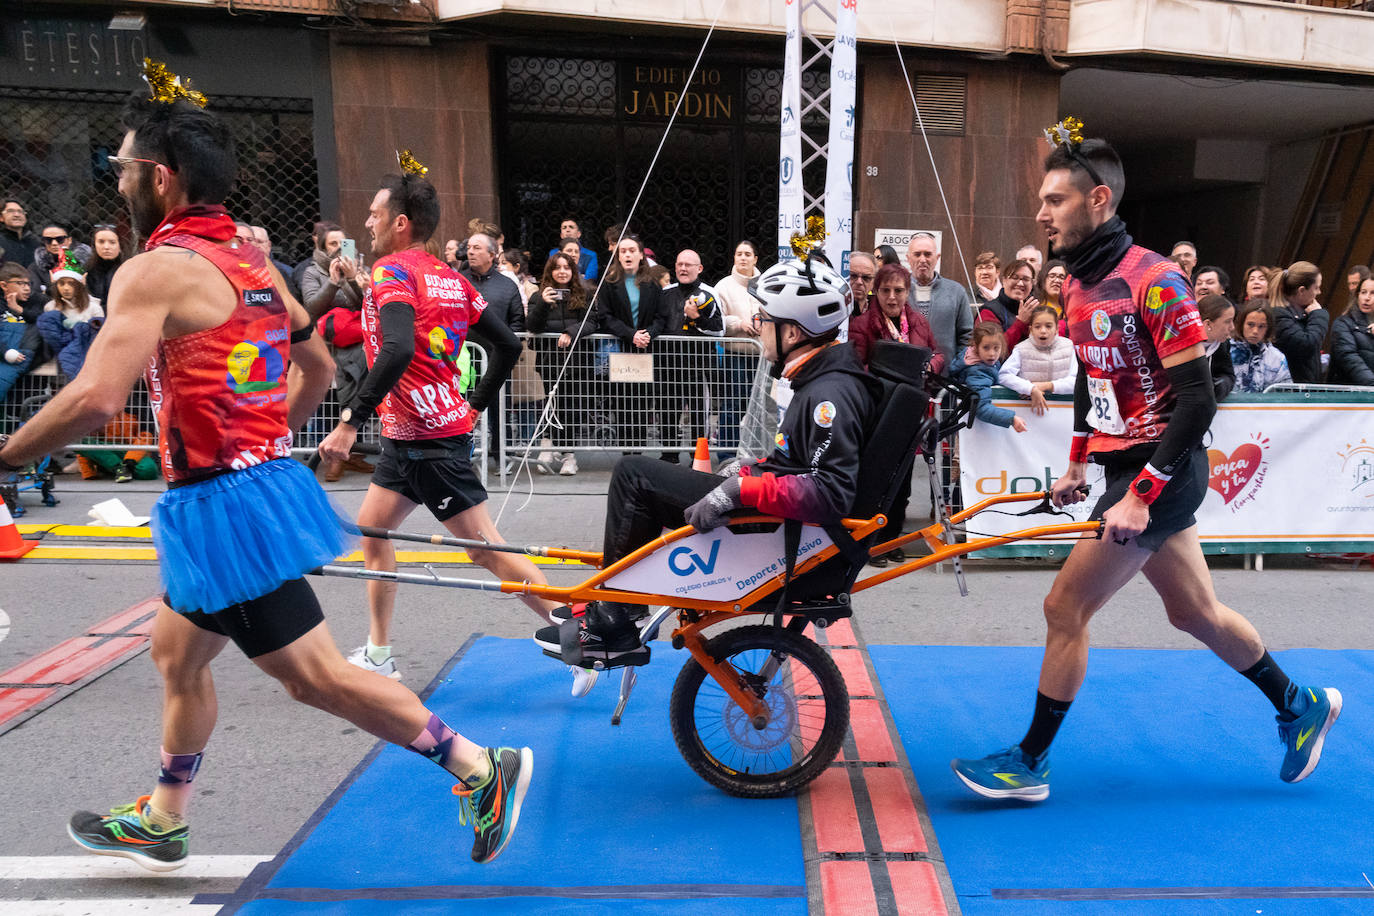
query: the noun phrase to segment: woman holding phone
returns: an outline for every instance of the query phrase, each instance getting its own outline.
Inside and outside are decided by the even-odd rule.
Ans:
[[[576,444],[575,418],[588,412],[590,355],[585,352],[577,352],[585,336],[596,332],[597,328],[588,314],[589,305],[586,288],[579,275],[576,257],[558,250],[547,259],[539,284],[529,298],[526,313],[526,325],[532,335],[559,335],[531,337],[536,357],[536,370],[553,396],[552,387],[564,362],[569,362],[563,374],[551,415],[555,422],[548,437],[541,444],[549,455],[546,466],[567,477],[578,471],[575,452],[556,451]],[[540,462],[547,461],[541,452]]]

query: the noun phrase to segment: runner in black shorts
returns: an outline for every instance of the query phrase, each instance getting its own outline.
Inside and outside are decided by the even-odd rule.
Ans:
[[[1048,749],[1085,676],[1089,646],[1088,624],[1094,614],[1138,572],[1143,572],[1163,601],[1170,623],[1195,637],[1253,682],[1273,704],[1286,751],[1279,775],[1287,783],[1302,780],[1316,768],[1328,729],[1341,712],[1341,694],[1333,688],[1301,687],[1291,681],[1270,656],[1252,624],[1216,599],[1193,517],[1207,490],[1208,463],[1201,444],[1216,410],[1201,322],[1189,283],[1173,262],[1135,245],[1115,211],[1126,185],[1119,157],[1104,140],[1072,141],[1063,124],[1049,132],[1061,143],[1046,160],[1038,221],[1045,227],[1056,256],[1066,260],[1070,274],[1061,296],[1080,367],[1074,405],[1075,431],[1068,469],[1051,490],[1056,505],[1081,501],[1087,459],[1105,467],[1108,485],[1092,516],[1104,520],[1103,539],[1077,542],[1044,603],[1048,632],[1032,723],[1022,742],[984,758],[953,760],[954,773],[973,791],[986,797],[1039,801],[1048,797]]]
[[[439,201],[433,186],[419,174],[385,177],[371,204],[367,225],[377,260],[369,276],[363,308],[364,346],[370,370],[353,401],[342,409],[340,422],[319,447],[321,458],[346,460],[360,425],[376,410],[383,424],[383,450],[358,516],[358,525],[395,529],[422,503],[457,537],[504,543],[486,509],[487,495],[471,465],[473,423],[508,377],[522,345],[498,315],[486,312],[486,303],[468,281],[424,249],[439,220]],[[389,633],[395,602],[395,582],[368,581],[370,626],[368,642],[348,658],[353,664],[398,679]],[[468,401],[463,395],[457,357],[469,330],[475,326],[494,344],[488,369]],[[546,578],[526,556],[511,553],[469,550],[472,559],[503,580],[547,584]],[[390,540],[363,538],[364,556],[368,569],[396,570],[395,552]],[[545,621],[561,604],[527,595],[521,599]],[[596,680],[596,673],[575,669],[574,696],[583,696]]]

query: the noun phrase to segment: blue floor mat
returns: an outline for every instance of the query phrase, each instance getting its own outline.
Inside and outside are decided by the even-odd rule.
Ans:
[[[587,699],[573,700],[565,667],[542,656],[527,640],[479,639],[432,693],[426,705],[479,744],[530,745],[536,754],[534,775],[514,839],[498,860],[483,867],[470,861],[471,830],[458,824],[458,801],[450,792],[454,779],[410,752],[389,745],[355,778],[242,913],[595,912],[612,905],[674,916],[748,907],[751,913],[805,913],[807,894],[796,800],[747,800],[730,797],[705,783],[683,762],[672,737],[666,710],[673,681],[686,655],[655,644],[655,662],[642,670],[621,727],[610,726],[620,675],[605,676]]]
[[[1174,913],[1315,914],[1374,912],[1374,892],[1361,873],[1374,877],[1374,781],[1369,778],[1374,719],[1365,700],[1374,684],[1374,652],[1297,650],[1275,653],[1279,663],[1300,682],[1340,688],[1345,708],[1329,737],[1320,766],[1307,781],[1290,786],[1277,779],[1282,752],[1270,706],[1252,685],[1206,651],[1093,650],[1086,682],[1052,750],[1051,797],[1038,805],[993,802],[973,795],[949,771],[951,757],[980,756],[1021,739],[1029,722],[1042,649],[872,646],[869,652],[928,808],[964,914],[1011,916],[1046,913],[1092,916]],[[1198,899],[1124,900],[1009,899],[1008,893],[1025,894],[1054,889],[1101,895],[1102,889],[1171,889],[1198,888]],[[1345,893],[1349,896],[1295,899],[1263,888],[1286,888],[1289,894]]]

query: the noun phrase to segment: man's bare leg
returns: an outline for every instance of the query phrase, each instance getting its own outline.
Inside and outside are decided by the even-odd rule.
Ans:
[[[365,496],[357,520],[358,525],[379,527],[391,530],[397,529],[418,505],[399,493],[371,484]],[[369,609],[369,641],[374,647],[390,646],[389,629],[394,613],[397,586],[395,582],[369,580],[366,584]],[[395,549],[391,541],[379,538],[363,538],[362,546],[366,568],[372,570],[396,571]]]
[[[547,585],[547,578],[526,555],[470,549],[468,553],[474,562],[480,565],[499,578],[506,581],[524,581],[540,585]],[[490,517],[484,502],[463,511],[444,522],[445,527],[458,538],[479,539],[495,544],[505,543]],[[548,612],[561,606],[560,602],[531,596],[520,596],[522,601],[546,622],[552,622]]]

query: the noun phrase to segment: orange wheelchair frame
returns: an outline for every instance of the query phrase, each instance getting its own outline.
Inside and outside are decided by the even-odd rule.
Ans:
[[[919,539],[931,552],[854,581],[848,592],[808,606],[790,605],[784,611],[775,596],[790,583],[804,583],[806,574],[842,552],[833,541],[799,559],[789,576],[784,570],[762,580],[730,601],[685,597],[664,591],[630,591],[608,584],[661,550],[697,533],[690,525],[668,532],[606,567],[601,553],[564,548],[498,544],[441,536],[427,536],[363,527],[364,536],[560,559],[598,568],[588,579],[571,586],[443,577],[433,573],[396,572],[329,566],[314,571],[321,575],[441,586],[535,596],[568,604],[597,600],[659,607],[641,627],[641,640],[647,647],[668,617],[677,614],[670,644],[687,649],[691,657],[678,676],[670,706],[670,720],[683,757],[705,780],[734,795],[768,797],[791,794],[818,776],[836,758],[848,724],[848,694],[841,674],[827,653],[802,634],[808,624],[824,627],[837,618],[850,616],[850,595],[946,560],[953,561],[961,592],[967,594],[958,560],[971,552],[1020,541],[1101,536],[1101,522],[1092,521],[1033,526],[1006,534],[955,540],[959,524],[998,504],[1037,501],[1049,508],[1047,492],[991,497],[950,516],[937,498],[939,522],[867,549],[868,556],[879,556]],[[860,543],[885,525],[884,514],[841,521],[843,531]],[[636,679],[636,667],[625,667],[612,725],[618,724]],[[731,518],[728,526],[781,525],[783,519],[754,515]],[[750,616],[775,619],[773,624],[732,627]]]

